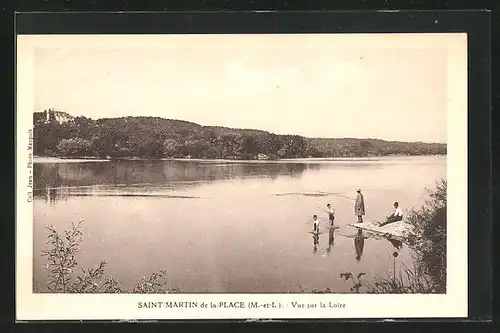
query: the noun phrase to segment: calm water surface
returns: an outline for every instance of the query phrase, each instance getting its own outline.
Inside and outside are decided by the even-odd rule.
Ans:
[[[403,209],[421,206],[426,196],[425,188],[433,186],[437,180],[446,176],[446,157],[383,157],[377,160],[302,160],[271,162],[183,161],[122,161],[67,163],[35,163],[34,234],[34,289],[43,291],[46,280],[45,259],[39,253],[45,247],[46,225],[53,224],[59,232],[70,226],[71,221],[84,219],[82,252],[78,256],[80,267],[94,267],[101,260],[108,260],[107,274],[113,276],[126,288],[130,288],[143,277],[161,268],[167,271],[169,281],[183,292],[296,292],[328,287],[335,292],[348,292],[351,284],[340,279],[341,272],[364,273],[367,281],[392,274],[394,245],[384,239],[366,238],[362,247],[355,239],[356,231],[347,225],[356,221],[353,210],[356,187],[362,187],[365,199],[366,213],[365,220],[381,220],[392,211],[392,202],[398,201]],[[325,210],[328,202],[336,209],[336,223],[341,227],[332,234],[326,231],[316,239],[310,234],[312,215],[318,214],[323,230],[328,220]],[[402,247],[396,265],[412,265],[409,249]]]

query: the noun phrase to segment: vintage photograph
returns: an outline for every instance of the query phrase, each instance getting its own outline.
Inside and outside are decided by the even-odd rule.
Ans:
[[[391,34],[353,35],[306,34],[298,35],[165,35],[149,36],[73,35],[35,36],[29,62],[32,94],[31,109],[25,114],[29,136],[32,221],[23,225],[32,228],[30,254],[32,294],[204,294],[208,299],[213,294],[291,294],[421,294],[444,295],[449,293],[449,254],[460,250],[457,241],[450,243],[448,225],[449,131],[453,126],[452,103],[462,103],[451,95],[464,90],[450,88],[450,67],[462,65],[449,54],[463,50],[460,35]]]
[[[34,58],[33,162],[34,292],[73,293],[99,292],[262,293],[330,292],[389,293],[446,293],[446,54],[438,49],[367,49],[360,45],[326,44],[323,37],[222,36],[182,38],[157,48],[70,46],[37,49]]]

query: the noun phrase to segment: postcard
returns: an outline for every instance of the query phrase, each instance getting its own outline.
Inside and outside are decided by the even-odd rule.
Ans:
[[[343,34],[315,34],[52,35],[18,35],[16,42],[16,217],[16,320],[261,319],[467,317],[467,35],[463,33]]]

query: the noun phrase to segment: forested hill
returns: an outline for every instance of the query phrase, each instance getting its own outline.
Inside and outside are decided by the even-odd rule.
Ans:
[[[74,117],[64,112],[50,110],[34,113],[34,151],[37,156],[106,157],[176,157],[242,159],[271,158],[334,157],[356,157],[398,155],[429,155],[446,154],[446,144],[397,142],[374,139],[354,139],[307,138],[296,135],[278,135],[264,131],[248,129],[235,129],[212,126],[202,126],[191,122],[153,117],[132,117],[92,119],[84,117]]]

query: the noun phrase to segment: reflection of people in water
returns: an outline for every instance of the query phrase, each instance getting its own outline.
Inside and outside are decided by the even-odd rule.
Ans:
[[[314,233],[313,236],[313,253],[316,253],[317,251],[317,249],[319,245],[319,235],[318,233]]]
[[[354,239],[354,243],[356,252],[356,260],[360,262],[363,252],[365,236],[363,235],[363,231],[360,229],[358,229],[357,233]]]
[[[396,202],[394,204],[394,212],[389,216],[387,218],[385,222],[381,222],[380,221],[379,226],[383,226],[387,224],[395,222],[400,221],[403,219],[403,215],[401,209],[399,208],[399,204],[400,203]]]
[[[333,228],[329,230],[329,244],[327,250],[328,254],[330,252],[332,247],[333,247],[334,241],[334,230]]]

